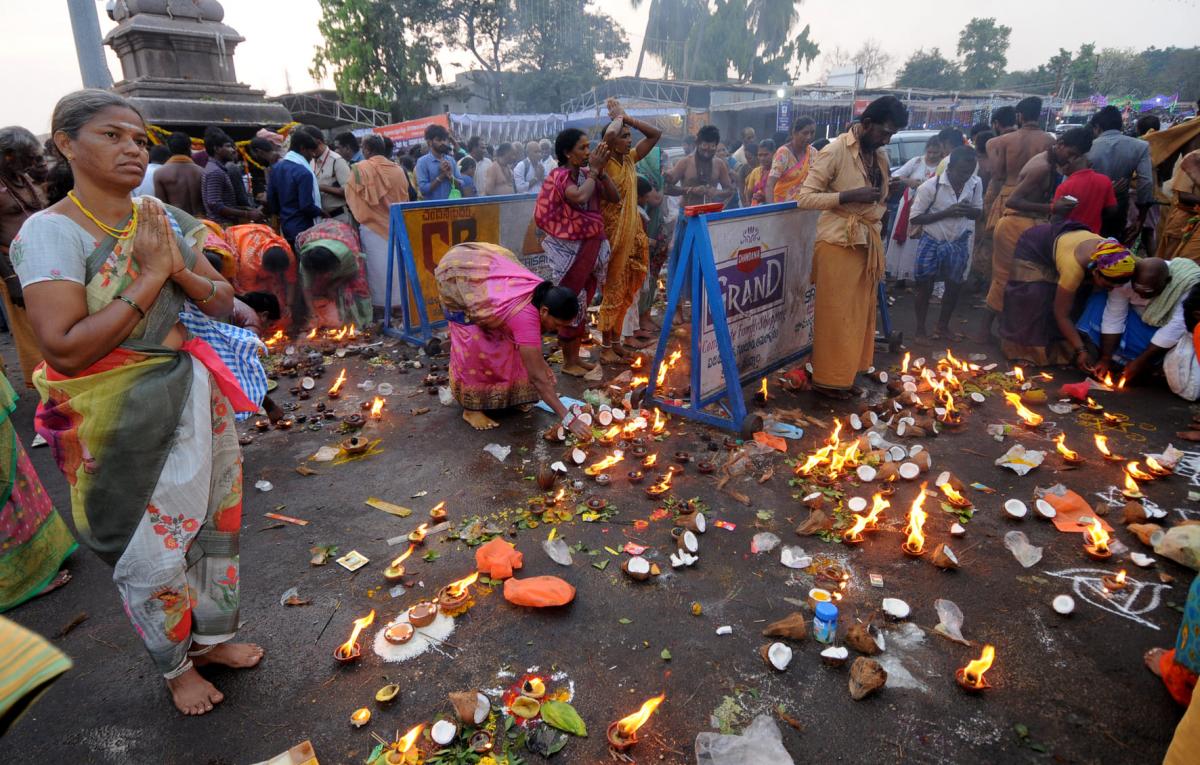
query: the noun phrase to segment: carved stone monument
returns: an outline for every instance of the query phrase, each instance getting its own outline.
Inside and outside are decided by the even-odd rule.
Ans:
[[[109,3],[108,14],[118,24],[103,41],[114,49],[121,63],[123,78],[113,88],[139,106],[148,122],[164,126],[278,126],[292,119],[286,107],[264,100],[264,93],[238,81],[234,69],[234,48],[245,39],[236,30],[222,23],[224,11],[218,0],[116,0]]]

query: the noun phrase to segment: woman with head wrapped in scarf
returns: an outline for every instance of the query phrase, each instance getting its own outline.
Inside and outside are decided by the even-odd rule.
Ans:
[[[1127,282],[1132,278],[1136,258],[1117,241],[1098,236],[1077,221],[1063,221],[1032,227],[1021,236],[1015,249],[1010,277],[1005,290],[1000,329],[1003,350],[1008,359],[1033,365],[1072,364],[1085,371],[1091,371],[1093,362],[1075,323],[1093,287],[1108,288]]]

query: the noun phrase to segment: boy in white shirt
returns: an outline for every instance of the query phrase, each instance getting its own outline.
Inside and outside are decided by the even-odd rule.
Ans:
[[[977,160],[974,150],[966,146],[959,146],[951,152],[945,172],[927,180],[918,188],[909,225],[922,226],[914,275],[917,285],[916,301],[917,341],[925,340],[928,309],[935,282],[943,281],[946,285],[937,326],[931,339],[938,339],[951,334],[949,323],[969,268],[975,224],[983,216],[983,191],[981,179],[975,174]]]

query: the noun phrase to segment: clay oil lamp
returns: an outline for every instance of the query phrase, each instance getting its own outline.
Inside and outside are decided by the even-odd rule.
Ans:
[[[407,613],[409,621],[414,628],[422,628],[427,626],[433,622],[438,613],[438,605],[432,602],[422,601],[410,607]]]
[[[346,381],[346,369],[343,368],[336,379],[333,385],[328,389],[327,394],[329,398],[334,399],[338,398],[341,394],[341,389]]]
[[[405,568],[403,564],[405,560],[410,557],[416,546],[411,543],[408,548],[404,553],[393,560],[385,569],[383,573],[386,580],[391,583],[396,583],[401,581],[405,574]]]
[[[632,457],[639,459],[645,458],[648,454],[648,448],[643,444],[633,443],[630,448],[629,451]]]
[[[1104,588],[1109,592],[1115,592],[1124,589],[1127,585],[1126,572],[1123,568],[1115,576],[1107,575],[1101,577]]]
[[[1152,456],[1146,456],[1145,460],[1148,471],[1156,477],[1165,477],[1171,475],[1173,471],[1169,468],[1162,465]]]
[[[441,501],[428,512],[432,523],[440,523],[446,521],[448,516],[445,506],[445,502]]]
[[[369,709],[364,707],[358,709],[353,712],[350,718],[351,725],[356,728],[360,728],[368,723],[371,718],[371,713]]]
[[[365,418],[359,413],[355,412],[342,418],[342,422],[348,427],[354,429],[360,429],[365,423]]]
[[[647,700],[637,712],[612,723],[607,728],[607,739],[610,746],[617,751],[626,751],[638,742],[637,732],[647,721],[660,704],[665,700],[665,694]]]
[[[674,460],[680,464],[686,464],[691,461],[692,455],[686,451],[678,451],[674,453]]]
[[[990,687],[983,674],[993,665],[995,653],[993,645],[984,645],[980,658],[969,662],[966,666],[956,670],[955,679],[960,686],[969,692],[979,692]]]
[[[1110,537],[1097,518],[1092,518],[1091,523],[1083,533],[1084,541],[1084,551],[1090,557],[1096,560],[1105,560],[1112,556],[1109,546]]]
[[[353,436],[342,441],[340,445],[341,449],[349,455],[359,455],[364,453],[370,448],[370,440],[357,436]]]
[[[714,462],[706,460],[697,463],[697,471],[702,474],[711,474],[715,472],[716,466]]]
[[[650,486],[646,487],[645,491],[647,496],[652,499],[657,499],[667,494],[671,488],[671,484],[674,473],[668,470],[663,476],[660,481]]]
[[[254,425],[257,430],[261,432],[265,432],[270,428],[271,424],[269,419],[265,418],[260,418],[255,421]]]
[[[641,470],[632,470],[626,475],[630,484],[637,485],[641,483],[644,479],[644,472]]]
[[[1124,488],[1121,492],[1123,497],[1128,500],[1138,500],[1143,499],[1145,495],[1141,492],[1139,486],[1130,473],[1126,472],[1124,475]]]
[[[471,735],[468,745],[472,752],[479,754],[484,754],[491,751],[493,747],[493,737],[491,733],[485,730],[479,730]]]
[[[357,639],[362,631],[373,623],[375,615],[373,608],[368,615],[355,620],[349,639],[334,650],[334,657],[339,663],[346,664],[357,661],[361,656],[361,647]]]
[[[594,478],[597,478],[607,470],[623,460],[623,452],[617,450],[610,455],[584,469],[585,474]]]
[[[642,467],[647,470],[656,466],[658,454],[648,454],[642,461]]]
[[[927,515],[923,509],[923,504],[926,497],[926,489],[923,483],[920,492],[912,503],[906,528],[907,537],[902,546],[903,553],[913,557],[918,557],[925,554],[923,528]]]
[[[1078,466],[1084,462],[1082,456],[1077,452],[1069,448],[1065,444],[1065,433],[1060,433],[1055,439],[1056,449],[1064,464],[1070,466]]]
[[[1155,475],[1142,470],[1139,466],[1137,460],[1129,463],[1125,466],[1125,473],[1137,481],[1151,481],[1155,479]]]
[[[421,724],[414,727],[395,743],[391,745],[391,749],[385,756],[385,760],[388,765],[416,765],[424,760],[423,754],[417,746],[417,741],[425,726]]]
[[[594,476],[594,481],[601,486],[606,486],[610,484],[612,480],[611,474],[606,473],[600,473]]]
[[[971,501],[954,489],[954,487],[948,482],[938,486],[948,504],[955,508],[962,509],[968,508],[972,506]]]
[[[376,396],[369,406],[369,419],[378,421],[382,419],[383,415],[383,410],[386,402],[383,398]]]
[[[759,388],[756,394],[756,401],[761,404],[767,404],[769,400],[768,385],[767,377],[763,377]]]
[[[473,572],[469,576],[451,583],[439,590],[437,597],[438,606],[441,613],[447,616],[457,616],[469,609],[474,602],[471,596],[469,588],[478,578],[478,572]]]
[[[424,543],[428,532],[429,523],[422,523],[408,535],[409,542],[415,545],[420,545]]]
[[[292,428],[294,424],[294,420],[290,418],[283,418],[277,422],[275,427],[280,430],[288,430]]]
[[[621,426],[614,425],[600,435],[597,440],[602,446],[613,446],[621,432]]]
[[[415,633],[415,629],[411,623],[402,621],[388,626],[384,632],[384,639],[389,643],[395,645],[402,645],[410,641]]]
[[[1008,403],[1013,406],[1023,423],[1027,428],[1034,429],[1041,425],[1044,420],[1042,416],[1030,410],[1022,403],[1019,395],[1009,392],[1005,392],[1004,396]]]
[[[601,497],[592,496],[588,498],[585,503],[590,510],[597,511],[604,510],[608,505],[607,500]]]
[[[1083,407],[1089,411],[1097,413],[1104,411],[1104,407],[1099,403],[1089,396],[1083,405]]]
[[[1124,461],[1124,457],[1117,455],[1110,451],[1108,444],[1108,437],[1097,433],[1094,437],[1094,441],[1097,449],[1101,454],[1105,460],[1112,461]]]
[[[842,538],[843,544],[852,545],[861,544],[865,537],[863,533],[869,522],[868,516],[856,514],[852,516],[855,519],[854,524],[843,533]]]

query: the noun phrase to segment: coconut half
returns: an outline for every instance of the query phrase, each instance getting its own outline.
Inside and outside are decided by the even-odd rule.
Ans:
[[[432,740],[440,746],[447,746],[452,742],[457,734],[457,727],[453,722],[443,719],[433,724],[430,730],[430,736]]]
[[[969,394],[968,399],[975,405],[981,405],[986,402],[986,397],[982,393],[978,392],[973,392]]]
[[[858,414],[852,413],[849,418],[849,422],[853,430],[857,431],[863,429],[863,423],[861,419]]]
[[[1139,552],[1132,552],[1130,555],[1130,560],[1140,567],[1145,568],[1152,566],[1155,562],[1154,558]]]
[[[950,532],[952,536],[959,537],[963,537],[966,533],[966,529],[962,525],[958,523],[954,523],[950,528]]]
[[[861,513],[866,510],[868,503],[867,498],[856,496],[850,498],[847,502],[847,506],[850,511],[854,513]]]
[[[691,530],[685,530],[678,536],[678,549],[694,556],[698,552],[698,538]]]
[[[907,456],[907,452],[903,447],[897,446],[889,447],[888,455],[892,462],[901,462],[905,460]]]
[[[576,447],[569,452],[568,457],[576,466],[581,465],[587,460],[587,454],[583,449]]]
[[[1075,603],[1072,597],[1064,594],[1056,596],[1052,601],[1052,607],[1055,612],[1063,616],[1071,615],[1075,608]]]
[[[760,655],[767,664],[776,671],[784,671],[790,663],[793,657],[793,652],[790,647],[782,643],[777,642],[762,647],[760,650]]]
[[[591,414],[587,412],[584,412],[578,415],[578,419],[585,425],[590,426],[593,424],[593,418]]]
[[[938,567],[947,570],[958,569],[959,563],[957,556],[948,545],[941,543],[935,549],[931,558],[931,562]]]
[[[599,425],[603,427],[607,427],[611,425],[613,421],[613,415],[611,410],[607,409],[601,409],[597,414],[596,418]]]
[[[884,598],[881,605],[882,609],[889,617],[899,620],[907,618],[911,612],[911,607],[905,601],[895,598]]]
[[[1023,501],[1013,498],[1005,501],[1004,506],[1005,513],[1011,518],[1016,519],[1022,519],[1028,514],[1028,509]]]
[[[651,577],[651,569],[649,561],[641,556],[633,556],[622,564],[622,570],[629,576],[636,581],[644,581]]]
[[[460,691],[449,693],[449,699],[460,722],[464,725],[481,725],[489,715],[491,706],[488,697],[478,690]]]
[[[856,471],[858,478],[864,482],[870,482],[874,480],[877,474],[877,472],[875,468],[869,465],[859,465]]]
[[[915,480],[920,473],[920,467],[912,462],[905,462],[899,466],[898,471],[900,477],[906,480]]]
[[[912,462],[917,465],[922,472],[926,472],[932,467],[932,459],[930,454],[927,450],[923,450],[912,456]]]
[[[879,417],[877,413],[873,411],[868,411],[865,416],[867,421],[869,425],[874,426],[879,423]]]
[[[315,379],[310,376],[305,376],[301,381],[301,388],[304,390],[310,391],[314,389],[316,385]]]
[[[825,664],[836,667],[843,665],[848,658],[849,652],[847,648],[843,646],[832,646],[821,651],[820,656]]]
[[[1046,500],[1040,498],[1035,501],[1035,508],[1040,518],[1047,519],[1047,520],[1055,518],[1057,514],[1056,509]]]

